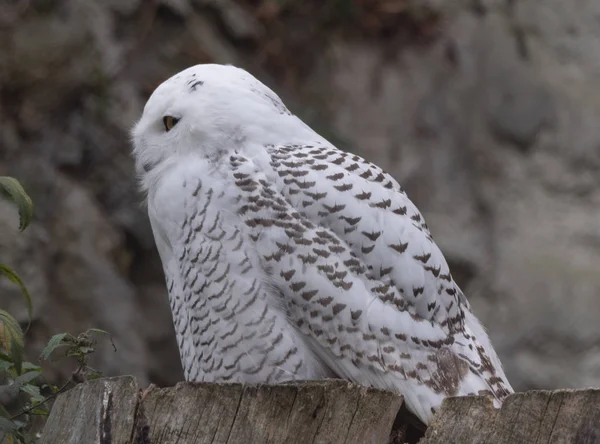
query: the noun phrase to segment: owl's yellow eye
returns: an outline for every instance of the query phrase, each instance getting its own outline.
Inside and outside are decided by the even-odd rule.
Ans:
[[[163,123],[167,132],[171,130],[178,122],[181,119],[176,118],[172,116],[164,116],[163,119]]]

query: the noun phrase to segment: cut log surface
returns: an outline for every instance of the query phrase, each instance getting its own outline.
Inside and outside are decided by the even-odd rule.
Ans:
[[[512,395],[507,398],[501,409],[495,409],[488,398],[474,397],[449,398],[444,401],[439,413],[434,418],[420,444],[447,444],[451,443],[470,444],[600,444],[600,389],[580,390],[530,391]]]
[[[153,388],[140,393],[135,379],[130,376],[98,380],[80,385],[58,396],[41,438],[41,444],[70,443],[131,444],[221,444],[283,443],[290,444],[321,443],[336,444],[387,444],[396,415],[402,404],[402,397],[394,393],[357,386],[345,381],[335,380],[307,382],[272,386],[245,386],[238,384],[206,384],[181,383],[172,388]]]

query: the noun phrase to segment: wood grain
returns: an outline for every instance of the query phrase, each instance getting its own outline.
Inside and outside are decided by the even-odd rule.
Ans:
[[[345,381],[336,380],[305,382],[297,384],[244,386],[240,384],[181,383],[172,388],[152,388],[141,393],[134,378],[129,377],[103,379],[79,385],[58,397],[43,434],[41,443],[156,444],[247,444],[252,443],[321,444],[387,444],[396,415],[402,404],[402,397],[394,393],[357,386]]]
[[[388,444],[392,435],[395,443],[405,443],[404,434],[392,429],[397,415],[402,405],[402,397],[394,393],[362,387],[340,380],[330,380],[283,384],[274,386],[230,384],[182,383],[170,388],[151,388],[141,392],[133,376],[103,379],[79,385],[58,397],[41,439],[41,444],[192,444]],[[501,409],[494,409],[490,399],[482,397],[447,398],[418,444],[600,444],[600,389],[533,391],[509,395]],[[408,439],[413,444],[419,437]]]
[[[507,398],[501,409],[495,409],[488,398],[473,397],[450,398],[445,400],[439,413],[434,418],[420,444],[448,444],[452,443],[473,444],[600,444],[600,389],[581,390],[532,391],[513,394]]]

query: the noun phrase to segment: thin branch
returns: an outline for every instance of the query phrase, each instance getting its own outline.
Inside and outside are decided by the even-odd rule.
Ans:
[[[59,388],[56,392],[50,395],[38,403],[28,408],[24,409],[8,418],[11,420],[13,420],[24,414],[28,413],[37,408],[41,405],[53,399],[61,393],[66,390],[69,384],[73,382],[71,376],[64,385]]]

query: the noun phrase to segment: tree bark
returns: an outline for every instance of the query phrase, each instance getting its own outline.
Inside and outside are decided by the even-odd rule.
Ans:
[[[450,398],[444,401],[439,413],[434,418],[420,444],[447,444],[452,443],[475,444],[600,444],[600,389],[580,390],[531,391],[513,394],[507,398],[501,409],[495,409],[490,399],[481,397],[472,397]]]
[[[152,388],[141,393],[133,377],[119,377],[99,380],[79,385],[58,397],[53,408],[41,440],[42,444],[70,443],[129,444],[188,444],[229,444],[274,443],[298,444],[313,443],[346,444],[387,444],[396,415],[402,404],[402,397],[394,393],[357,386],[345,381],[335,380],[307,382],[272,386],[244,386],[237,384],[180,383],[173,388]]]
[[[42,436],[41,444],[284,444],[326,443],[331,444],[392,444],[416,443],[422,435],[411,433],[401,411],[402,397],[395,393],[358,386],[342,380],[313,381],[272,386],[231,384],[181,383],[169,388],[150,388],[141,392],[132,376],[96,380],[80,385],[58,396]],[[494,409],[490,398],[476,397],[447,398],[433,419],[419,444],[600,444],[600,389],[581,390],[531,391],[508,396],[501,409]]]

